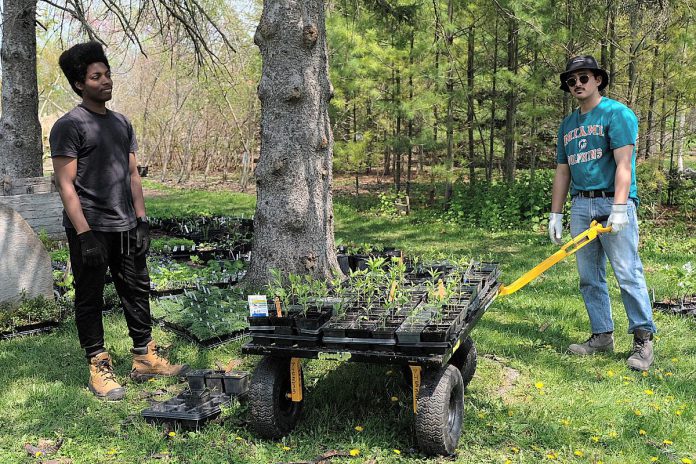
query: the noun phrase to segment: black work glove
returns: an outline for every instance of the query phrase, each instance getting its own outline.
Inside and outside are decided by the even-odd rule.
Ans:
[[[89,230],[78,235],[77,236],[80,242],[81,254],[83,263],[87,266],[94,267],[102,265],[105,261],[104,250],[102,244],[97,239],[92,230]]]
[[[135,256],[140,256],[146,253],[149,249],[150,244],[149,227],[149,222],[145,219],[139,217],[137,218],[136,235],[136,251]]]

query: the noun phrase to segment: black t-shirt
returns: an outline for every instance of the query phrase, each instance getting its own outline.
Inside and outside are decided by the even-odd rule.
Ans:
[[[77,174],[74,185],[87,222],[93,230],[107,232],[120,232],[132,229],[136,224],[136,220],[130,184],[129,153],[137,151],[137,143],[133,127],[126,117],[109,109],[105,115],[93,112],[83,106],[79,105],[59,119],[54,125],[50,134],[51,157],[65,156],[77,159]],[[74,228],[64,210],[63,223],[64,227]]]

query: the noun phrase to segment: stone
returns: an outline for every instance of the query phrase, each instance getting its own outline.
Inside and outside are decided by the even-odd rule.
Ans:
[[[53,283],[51,261],[50,256],[36,234],[22,216],[12,208],[0,202],[0,302],[4,302],[18,299],[24,290],[29,298],[41,295],[53,299]]]

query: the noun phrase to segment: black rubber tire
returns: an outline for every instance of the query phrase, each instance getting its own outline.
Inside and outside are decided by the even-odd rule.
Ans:
[[[422,452],[428,455],[453,455],[459,440],[462,428],[463,414],[463,398],[464,388],[460,369],[450,364],[438,370],[428,370],[424,372],[417,400],[417,411],[415,425],[417,442]]]
[[[262,359],[257,366],[252,376],[248,393],[249,415],[249,429],[257,436],[261,438],[276,439],[283,437],[292,431],[300,417],[304,401],[298,402],[292,402],[288,396],[291,390],[290,381],[290,359],[266,356]]]
[[[449,363],[457,367],[461,372],[465,389],[467,388],[475,373],[477,365],[477,353],[475,345],[471,337],[467,337],[460,348],[457,350],[449,361]]]

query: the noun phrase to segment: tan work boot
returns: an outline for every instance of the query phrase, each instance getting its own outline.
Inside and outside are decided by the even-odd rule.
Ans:
[[[634,338],[632,352],[627,361],[628,366],[632,369],[640,371],[648,371],[654,359],[654,356],[652,340],[652,333],[648,331],[640,329],[636,329],[634,332]]]
[[[106,352],[102,352],[90,358],[89,362],[90,378],[88,383],[88,387],[91,392],[98,397],[113,401],[122,400],[125,395],[125,388],[120,385],[116,380],[110,355]]]
[[[174,365],[159,354],[160,349],[153,340],[149,342],[145,348],[147,353],[142,354],[138,353],[136,349],[132,349],[133,357],[133,367],[130,376],[133,380],[140,382],[153,378],[165,376],[184,376],[189,367],[185,364],[179,365]]]
[[[574,354],[583,355],[590,355],[599,352],[612,352],[614,349],[614,344],[613,333],[608,333],[592,334],[588,340],[581,344],[571,344],[569,347],[569,351]]]

